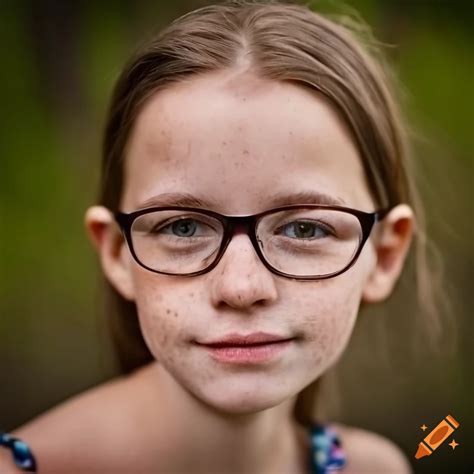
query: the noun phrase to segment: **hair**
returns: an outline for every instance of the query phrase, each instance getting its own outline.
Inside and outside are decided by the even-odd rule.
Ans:
[[[435,338],[440,332],[440,313],[435,297],[440,295],[433,270],[428,267],[427,246],[423,211],[413,177],[408,133],[395,96],[395,82],[385,61],[369,33],[361,38],[359,25],[355,23],[355,29],[316,13],[306,6],[274,1],[228,1],[220,4],[205,6],[178,18],[162,31],[148,39],[133,55],[123,69],[114,87],[106,120],[103,147],[100,203],[112,210],[118,210],[124,179],[124,156],[128,137],[143,104],[155,93],[194,75],[234,68],[244,56],[250,62],[250,71],[262,78],[289,82],[323,94],[346,123],[360,155],[371,194],[375,204],[381,208],[407,203],[414,209],[416,217],[414,241],[415,266],[418,300],[427,320],[425,325]],[[144,341],[139,325],[135,303],[124,300],[106,280],[106,311],[120,372],[126,374],[154,359]],[[299,393],[294,415],[303,423],[310,423],[321,377]]]

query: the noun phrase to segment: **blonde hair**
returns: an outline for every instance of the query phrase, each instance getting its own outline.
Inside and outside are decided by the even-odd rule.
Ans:
[[[116,83],[111,100],[104,135],[100,204],[117,211],[122,191],[124,151],[132,126],[144,103],[150,96],[176,82],[207,72],[233,68],[244,54],[251,64],[252,71],[259,76],[277,81],[287,81],[324,94],[348,126],[361,157],[368,185],[376,206],[382,208],[407,202],[415,211],[417,223],[415,235],[415,262],[419,300],[434,338],[440,333],[440,314],[436,298],[439,294],[439,284],[428,267],[424,218],[411,167],[407,132],[394,96],[394,84],[385,62],[369,36],[362,39],[351,29],[312,11],[307,6],[273,1],[230,1],[200,8],[176,19],[166,28],[146,41],[126,64]],[[122,298],[107,282],[107,312],[121,372],[127,373],[153,359],[140,332],[135,305]],[[299,394],[295,415],[303,423],[311,423],[319,379]]]

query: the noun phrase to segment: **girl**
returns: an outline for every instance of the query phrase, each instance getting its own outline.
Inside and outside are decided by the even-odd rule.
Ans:
[[[347,473],[411,473],[409,463],[393,443],[374,433],[315,418],[312,410],[322,375],[335,364],[348,344],[360,306],[388,299],[400,275],[415,230],[416,193],[409,174],[404,130],[382,68],[347,29],[301,6],[274,2],[238,2],[203,7],[180,18],[142,47],[125,67],[114,89],[105,131],[100,204],[87,210],[86,226],[98,253],[107,284],[109,311],[123,375],[68,401],[8,435],[1,436],[0,472],[38,469],[40,473],[321,473],[339,469]]]

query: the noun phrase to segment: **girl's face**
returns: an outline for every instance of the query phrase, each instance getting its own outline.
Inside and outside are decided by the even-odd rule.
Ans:
[[[364,288],[375,265],[376,255],[372,240],[368,241],[356,264],[346,272],[332,279],[302,282],[278,276],[270,272],[259,259],[247,235],[239,233],[234,235],[221,261],[211,272],[195,277],[166,276],[150,272],[135,263],[124,244],[118,257],[124,270],[116,286],[127,298],[135,300],[144,337],[153,355],[179,384],[205,403],[229,413],[246,413],[271,407],[297,394],[336,362],[347,344],[355,322]],[[160,200],[160,196],[169,193],[187,193],[199,199],[213,202],[212,210],[229,215],[257,213],[274,207],[274,196],[308,191],[324,194],[349,207],[367,211],[374,210],[358,153],[345,127],[334,111],[321,96],[295,85],[256,78],[247,72],[226,71],[196,77],[155,94],[140,112],[126,148],[125,184],[121,207],[124,212],[174,202]],[[251,365],[233,365],[215,361],[196,341],[213,341],[232,333],[247,334],[261,331],[295,339],[288,348],[269,362]],[[287,204],[309,203],[298,199]]]

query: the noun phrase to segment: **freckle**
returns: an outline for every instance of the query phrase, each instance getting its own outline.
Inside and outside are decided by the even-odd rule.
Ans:
[[[171,310],[170,309],[166,309],[166,314],[170,314]]]
[[[178,314],[179,313],[175,312],[173,313],[175,318],[178,317]]]
[[[191,292],[190,295],[190,297],[193,297],[194,296],[194,292]]]
[[[243,150],[243,154],[244,154],[248,155],[249,153],[249,151],[247,150]]]
[[[227,142],[226,141],[222,141],[222,145],[225,145],[223,146],[227,145]]]

